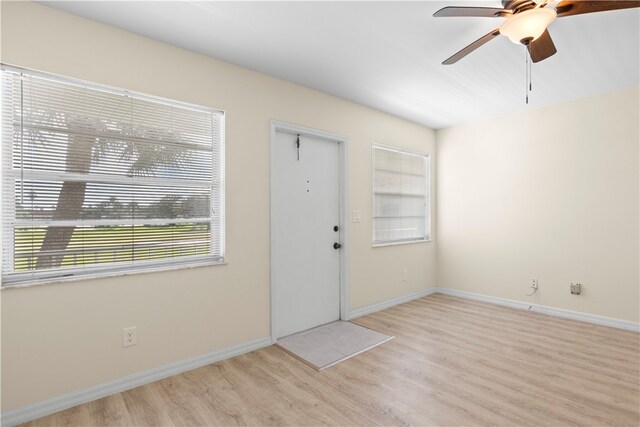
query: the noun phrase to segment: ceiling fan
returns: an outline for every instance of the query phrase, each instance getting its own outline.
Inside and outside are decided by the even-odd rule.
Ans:
[[[489,17],[506,18],[501,26],[481,37],[452,56],[444,61],[442,65],[449,65],[455,63],[489,41],[501,34],[507,36],[513,43],[525,45],[533,62],[538,62],[548,58],[557,52],[556,48],[547,28],[556,18],[574,15],[629,8],[640,7],[640,1],[632,0],[609,0],[599,1],[577,0],[563,0],[559,1],[545,0],[502,0],[503,8],[479,7],[459,7],[453,6],[445,7],[434,13],[433,17]]]

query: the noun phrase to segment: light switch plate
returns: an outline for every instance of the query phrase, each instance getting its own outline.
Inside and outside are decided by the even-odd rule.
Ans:
[[[355,223],[360,223],[362,218],[362,212],[359,210],[353,210],[352,213],[352,222]]]

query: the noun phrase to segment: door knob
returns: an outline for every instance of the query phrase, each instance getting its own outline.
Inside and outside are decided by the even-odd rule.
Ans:
[[[342,245],[341,244],[336,242],[336,243],[333,244],[333,248],[337,250],[338,249],[340,249]]]

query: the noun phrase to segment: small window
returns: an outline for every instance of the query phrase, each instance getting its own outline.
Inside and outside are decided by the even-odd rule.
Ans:
[[[372,230],[374,246],[381,245],[430,240],[429,217],[430,212],[429,191],[429,155],[409,152],[398,149],[380,146],[373,146],[373,207]]]
[[[3,285],[71,278],[76,276],[101,275],[224,261],[224,117],[222,112],[48,75],[2,66],[2,255],[3,259],[2,278]]]

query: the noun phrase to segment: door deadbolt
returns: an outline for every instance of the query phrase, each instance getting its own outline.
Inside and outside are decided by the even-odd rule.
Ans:
[[[336,232],[340,231],[339,230],[339,225],[338,227],[337,225],[333,227],[333,231]]]

